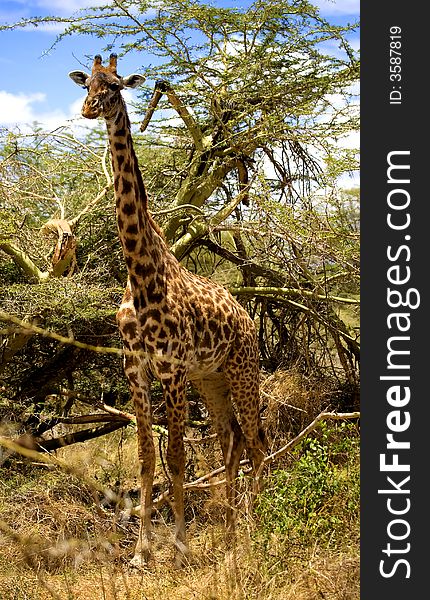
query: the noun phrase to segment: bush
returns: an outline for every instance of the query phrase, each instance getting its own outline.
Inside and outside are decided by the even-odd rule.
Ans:
[[[354,425],[343,423],[332,427],[323,421],[316,437],[306,439],[293,453],[296,460],[290,470],[281,469],[273,472],[268,480],[267,486],[258,499],[256,509],[259,519],[259,524],[256,535],[259,543],[263,543],[267,551],[271,544],[271,540],[280,538],[285,540],[285,544],[305,544],[317,538],[321,545],[335,545],[350,538],[358,524],[359,514],[359,441]]]

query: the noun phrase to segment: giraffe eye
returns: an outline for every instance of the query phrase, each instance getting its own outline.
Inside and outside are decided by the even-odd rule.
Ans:
[[[110,84],[109,83],[109,88],[113,91],[118,91],[120,87],[120,85],[118,83],[114,82]]]

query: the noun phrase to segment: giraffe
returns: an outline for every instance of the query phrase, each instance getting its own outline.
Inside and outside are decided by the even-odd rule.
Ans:
[[[234,532],[236,512],[236,480],[241,456],[245,446],[256,474],[260,473],[265,453],[264,433],[259,414],[259,353],[254,323],[246,311],[225,288],[184,268],[170,251],[160,229],[148,211],[148,198],[133,146],[129,119],[121,89],[140,86],[144,78],[137,73],[123,78],[117,72],[117,55],[111,53],[108,66],[103,66],[100,54],[95,56],[91,74],[73,70],[69,75],[73,81],[87,90],[81,114],[88,119],[105,118],[111,154],[118,231],[128,272],[127,286],[117,315],[117,322],[124,346],[124,370],[128,381],[136,416],[141,485],[141,509],[140,532],[131,564],[144,567],[151,557],[151,530],[152,492],[155,464],[150,393],[150,379],[154,376],[161,382],[168,421],[168,446],[166,456],[172,482],[175,525],[175,560],[180,566],[188,555],[184,514],[184,492],[183,488],[185,461],[184,436],[186,413],[186,386],[187,380],[198,391],[212,420],[219,439],[226,468],[227,505],[226,512],[227,531]]]

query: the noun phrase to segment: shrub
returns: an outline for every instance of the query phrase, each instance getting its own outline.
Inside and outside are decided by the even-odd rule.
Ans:
[[[257,501],[256,511],[259,518],[256,539],[268,549],[273,539],[284,540],[285,544],[305,544],[317,538],[321,544],[332,545],[350,538],[358,524],[359,510],[359,442],[353,425],[344,423],[333,427],[322,423],[317,436],[306,439],[294,452],[295,461],[290,470],[280,469],[272,472],[266,487]]]

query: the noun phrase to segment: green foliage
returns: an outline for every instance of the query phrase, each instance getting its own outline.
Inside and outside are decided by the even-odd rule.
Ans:
[[[289,470],[278,470],[273,472],[265,489],[258,499],[256,510],[260,518],[256,538],[268,548],[272,538],[284,537],[285,544],[293,544],[302,540],[309,542],[313,539],[324,540],[326,544],[340,544],[345,530],[357,524],[359,515],[359,442],[354,426],[344,423],[336,427],[331,427],[322,422],[318,437],[309,437],[294,452],[295,461]]]
[[[155,134],[152,142],[193,151],[188,158],[188,170],[182,170],[183,156],[178,162],[169,185],[179,203],[194,202],[200,207],[219,188],[223,178],[235,169],[235,155],[252,159],[270,157],[276,171],[280,164],[286,175],[277,174],[277,184],[286,196],[293,197],[308,187],[310,180],[322,183],[321,170],[314,155],[316,148],[333,176],[357,167],[355,153],[343,148],[338,140],[358,128],[358,112],[352,85],[357,82],[359,74],[359,58],[349,42],[349,36],[357,30],[357,23],[339,26],[325,20],[313,4],[304,0],[256,0],[245,7],[221,6],[199,0],[159,0],[154,7],[149,1],[124,0],[84,9],[72,16],[33,18],[20,22],[20,26],[38,23],[62,23],[66,29],[58,38],[57,43],[67,36],[89,35],[104,41],[106,52],[117,51],[122,57],[135,52],[141,57],[141,71],[147,76],[148,86],[142,95],[144,113],[155,80],[167,79],[185,107],[193,110],[187,123],[172,118],[172,107],[165,99],[157,126],[152,119],[150,131],[170,137],[161,139]],[[212,177],[220,168],[220,173],[209,186],[202,183],[212,169]],[[177,221],[168,227],[168,239],[173,239],[178,227]],[[197,176],[199,190],[190,190],[189,185]]]
[[[133,130],[133,139],[153,214],[176,256],[193,271],[235,288],[239,301],[249,310],[258,328],[262,367],[269,371],[294,366],[343,390],[345,382],[355,391],[358,387],[357,312],[353,304],[359,292],[357,202],[355,192],[341,193],[333,182],[338,175],[356,167],[354,151],[342,149],[341,138],[358,128],[354,88],[359,72],[359,60],[349,41],[357,24],[338,26],[321,17],[317,8],[305,0],[257,0],[244,6],[227,7],[198,0],[161,0],[155,5],[145,0],[105,1],[105,5],[86,8],[71,16],[27,19],[18,26],[34,26],[41,23],[62,23],[65,27],[58,40],[72,34],[79,46],[79,35],[93,35],[98,52],[101,39],[106,51],[120,54],[119,73],[127,74],[127,55],[135,55],[148,82],[136,108],[143,119],[155,80],[167,79],[171,95],[164,94],[144,135]],[[90,130],[62,128],[48,134],[37,125],[25,136],[5,130],[0,132],[0,272],[2,309],[17,317],[91,345],[118,346],[120,342],[114,318],[127,275],[116,227],[112,180],[104,124]],[[40,407],[48,395],[74,389],[97,399],[107,389],[116,391],[111,400],[116,403],[127,397],[117,358],[68,350],[37,335],[26,338],[7,327],[0,342],[4,349],[0,366],[7,382],[2,389],[9,415],[17,404]],[[76,242],[74,267],[51,278],[56,234],[46,224],[59,218],[68,221]],[[239,197],[248,180],[249,197]],[[342,297],[349,302],[343,311]]]

